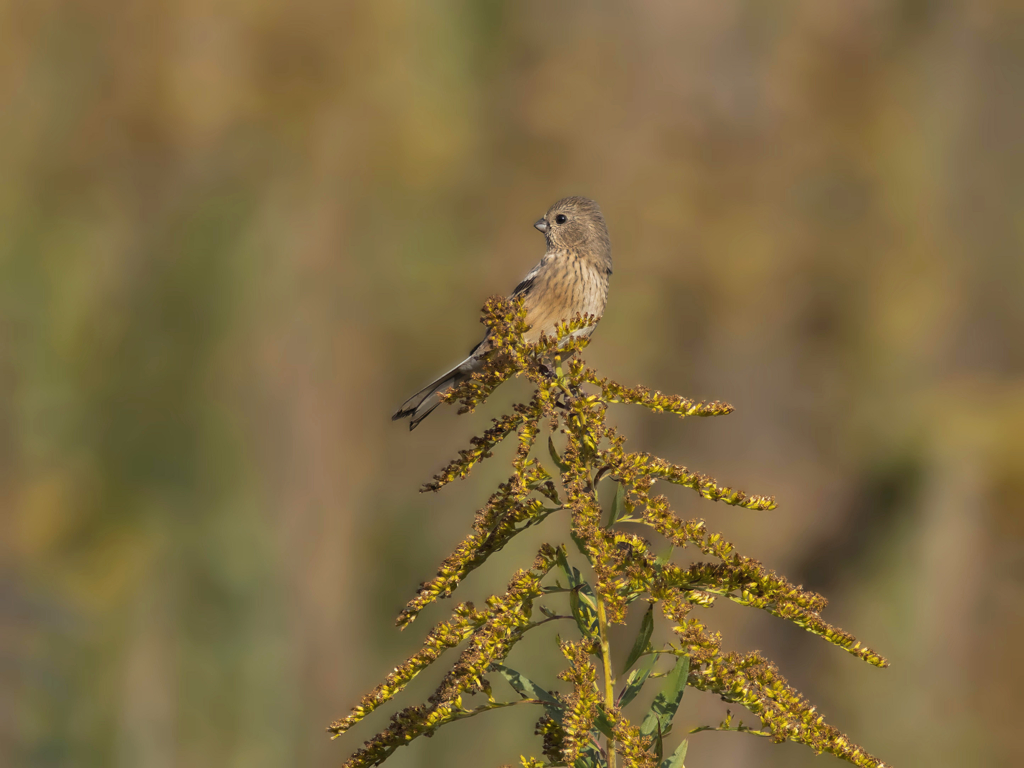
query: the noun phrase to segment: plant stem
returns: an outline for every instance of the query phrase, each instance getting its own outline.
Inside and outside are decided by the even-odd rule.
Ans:
[[[455,714],[450,719],[453,721],[470,718],[486,712],[521,705],[536,705],[547,706],[549,703],[538,699],[527,698],[508,702],[491,702],[482,705],[470,710],[465,710]]]
[[[558,615],[554,616],[551,616],[540,621],[534,622],[530,622],[524,629],[524,631],[538,627],[555,620],[572,620],[575,618],[570,615],[566,616],[562,615]]]
[[[605,604],[598,588],[595,592],[601,652],[603,664],[605,708],[610,717],[615,705],[615,680],[612,672],[608,626]],[[594,454],[598,440],[594,434],[582,427],[582,418],[577,415],[572,417],[572,430],[582,452],[586,453],[588,446],[591,460]],[[566,397],[567,403],[580,395],[578,391],[575,395],[567,385],[561,366],[561,359],[556,357],[557,369],[557,380]],[[606,746],[606,768],[617,768],[616,740],[608,735]],[[591,461],[587,461],[587,472],[588,490],[594,494],[595,502],[597,498],[590,466]],[[590,565],[594,567],[593,560]]]
[[[604,602],[599,591],[595,590],[597,602],[597,610],[600,640],[603,663],[605,690],[605,703],[606,709],[610,715],[614,706],[615,690],[615,682],[612,672],[610,654],[610,646],[608,638],[608,627]],[[606,759],[608,768],[616,768],[616,760],[615,741],[610,735],[607,739]]]

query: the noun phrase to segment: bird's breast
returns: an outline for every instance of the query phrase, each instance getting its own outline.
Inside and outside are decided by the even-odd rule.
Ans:
[[[552,335],[558,323],[570,319],[578,313],[601,316],[605,308],[608,286],[608,277],[606,269],[584,258],[571,254],[560,254],[552,257],[542,266],[534,280],[534,284],[526,300],[527,322],[532,328],[526,335],[527,341],[536,341],[542,333]]]

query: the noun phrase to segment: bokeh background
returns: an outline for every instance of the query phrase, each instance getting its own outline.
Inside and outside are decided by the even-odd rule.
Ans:
[[[387,420],[395,406],[479,339],[478,310],[488,295],[507,293],[543,252],[532,224],[557,197],[582,193],[603,204],[617,260],[608,310],[586,358],[613,379],[737,405],[728,419],[678,421],[620,408],[613,416],[637,449],[650,450],[754,493],[776,493],[781,507],[766,515],[712,505],[684,492],[670,496],[682,515],[703,515],[751,556],[832,599],[826,616],[891,658],[891,669],[878,671],[774,619],[728,604],[706,616],[734,650],[763,649],[841,730],[895,766],[1020,765],[1024,655],[1024,5],[1010,0],[818,0],[620,3],[270,0],[5,0],[0,16],[0,764],[14,766],[335,766],[388,719],[383,712],[335,743],[323,729],[415,647],[450,604],[436,606],[403,634],[392,625],[399,608],[466,530],[474,512],[506,470],[507,449],[461,485],[424,497],[416,489],[498,411],[529,393],[514,382],[472,417],[441,409],[413,433]],[[507,712],[459,724],[396,754],[393,766],[500,765],[540,750],[529,713]],[[692,736],[688,766],[839,765],[804,749],[731,733]],[[541,537],[503,553],[464,586],[464,599],[500,588]],[[678,719],[686,728],[718,721],[725,705],[690,690]],[[558,661],[535,666],[523,652],[509,662],[552,686]],[[399,700],[407,706],[431,690],[428,677]],[[533,647],[554,656],[553,631]],[[566,538],[551,520],[547,538]]]

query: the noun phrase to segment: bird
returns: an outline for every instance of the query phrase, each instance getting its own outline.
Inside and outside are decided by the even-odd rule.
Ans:
[[[611,247],[605,220],[597,203],[588,198],[573,196],[558,200],[533,226],[545,236],[546,250],[539,262],[512,291],[510,299],[522,299],[529,328],[523,338],[533,344],[544,334],[552,336],[558,324],[579,314],[589,314],[600,320],[605,310],[612,267]],[[440,394],[472,377],[473,373],[481,369],[492,347],[489,332],[464,360],[407,399],[393,415],[392,421],[409,418],[409,430],[413,429],[441,403]],[[596,326],[592,325],[577,334],[589,337]]]

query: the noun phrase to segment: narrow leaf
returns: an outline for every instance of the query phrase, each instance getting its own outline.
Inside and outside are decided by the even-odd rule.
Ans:
[[[602,706],[598,708],[598,713],[594,720],[594,726],[603,734],[607,737],[614,739],[613,724],[607,713]]]
[[[586,582],[582,582],[579,589],[580,599],[596,614],[597,607],[596,596],[590,584]]]
[[[574,589],[569,595],[570,610],[581,633],[585,636],[589,636],[589,632],[587,624],[581,612],[579,598],[577,593]]]
[[[583,539],[579,537],[574,533],[570,532],[570,535],[574,543],[581,554],[589,560],[590,556],[587,551],[586,547],[586,543]]]
[[[582,755],[574,764],[574,768],[603,768],[607,765],[603,751],[598,749],[591,744],[587,744],[582,749]]]
[[[678,746],[671,756],[662,762],[660,768],[684,768],[684,762],[688,747],[688,741],[684,739]]]
[[[493,663],[490,668],[500,673],[510,686],[525,699],[535,699],[545,702],[545,708],[551,717],[559,721],[562,717],[562,705],[552,694],[535,683],[530,679],[517,671],[500,664]]]
[[[581,633],[589,638],[597,635],[597,626],[596,602],[592,588],[583,580],[579,570],[569,564],[564,552],[559,550],[556,556],[556,561],[565,575],[570,589],[569,598],[569,604],[573,616]]]
[[[663,688],[655,698],[650,710],[641,725],[641,735],[647,735],[667,731],[681,700],[687,683],[689,668],[689,656],[679,656],[673,669],[667,676]]]
[[[653,631],[654,622],[653,619],[653,610],[654,606],[652,602],[645,613],[641,623],[640,631],[634,643],[623,668],[624,675],[648,648]]]
[[[662,729],[660,722],[659,721],[655,737],[654,748],[655,746],[656,763],[658,763],[662,760],[664,747]]]
[[[610,526],[625,516],[625,486],[621,483],[616,483],[616,491],[612,502],[608,525]]]
[[[548,447],[551,458],[560,471],[564,473],[564,472],[568,471],[568,465],[562,460],[557,451],[550,436],[548,437]]]
[[[556,553],[556,561],[565,575],[570,588],[575,588],[578,584],[578,570],[569,565],[566,554],[563,547],[559,547]],[[574,581],[574,573],[577,578]]]
[[[668,550],[663,554],[657,557],[655,563],[655,567],[659,569],[661,568],[670,561],[672,554],[674,550],[674,546],[670,546]]]
[[[639,693],[649,676],[656,662],[657,658],[657,654],[650,654],[640,666],[632,671],[627,679],[625,687],[619,697],[619,706],[624,707],[632,701]]]
[[[583,582],[570,593],[570,609],[582,634],[588,637],[595,637],[598,633],[598,623],[596,611],[596,604],[592,589],[589,584]],[[579,579],[578,570],[575,575]]]

